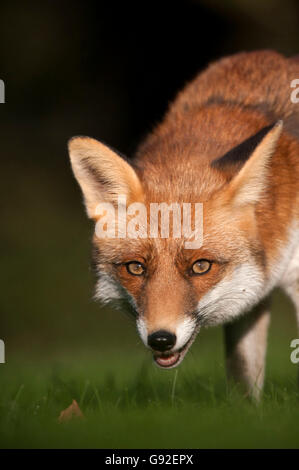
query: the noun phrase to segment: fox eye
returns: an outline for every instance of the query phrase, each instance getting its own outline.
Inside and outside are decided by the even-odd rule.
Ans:
[[[129,262],[126,264],[126,268],[129,274],[137,276],[139,276],[143,275],[145,270],[144,266],[140,263],[136,261],[131,261],[133,262]]]
[[[201,259],[196,261],[195,261],[192,266],[192,272],[195,274],[203,274],[207,273],[210,269],[212,264],[211,262],[205,259]]]

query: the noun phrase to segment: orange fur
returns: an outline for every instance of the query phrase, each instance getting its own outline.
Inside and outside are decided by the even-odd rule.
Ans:
[[[201,324],[230,321],[267,295],[286,271],[294,249],[289,240],[293,229],[298,231],[299,217],[299,106],[291,102],[291,81],[299,76],[299,60],[287,59],[272,50],[238,54],[221,60],[211,65],[184,89],[170,107],[164,119],[139,147],[131,165],[102,144],[87,138],[78,138],[71,141],[70,152],[74,171],[84,193],[89,216],[97,220],[94,209],[100,201],[110,201],[114,204],[117,193],[126,193],[129,202],[143,202],[149,211],[152,202],[203,203],[204,240],[201,249],[188,250],[183,247],[183,243],[170,235],[167,239],[93,239],[96,250],[96,263],[100,276],[105,274],[104,289],[116,296],[121,294],[107,283],[107,277],[127,295],[139,317],[145,322],[148,334],[163,329],[175,333],[185,319],[195,321],[197,331]],[[193,263],[200,259],[212,260],[211,269],[205,275],[194,276],[189,273]],[[142,277],[134,277],[126,270],[125,263],[133,260],[144,264],[146,271]],[[235,293],[222,310],[220,307],[231,291]],[[265,333],[258,332],[257,338],[266,338]],[[251,145],[253,146],[248,155],[243,154]],[[219,302],[218,313],[212,308]],[[250,371],[258,367],[250,365]]]

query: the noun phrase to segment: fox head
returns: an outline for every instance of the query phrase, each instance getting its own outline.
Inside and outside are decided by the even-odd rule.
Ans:
[[[214,325],[230,321],[257,302],[262,296],[267,274],[267,262],[261,233],[263,228],[258,220],[259,207],[267,196],[265,189],[270,183],[271,157],[275,150],[282,128],[282,122],[266,127],[223,155],[209,161],[203,160],[202,166],[189,159],[187,162],[174,158],[172,166],[164,161],[161,154],[152,158],[138,158],[131,163],[106,145],[88,137],[75,137],[69,141],[69,153],[74,174],[82,189],[87,213],[101,229],[95,233],[93,240],[94,258],[97,274],[96,297],[105,302],[126,300],[136,318],[137,327],[144,344],[151,349],[157,365],[164,368],[174,367],[180,363],[201,327],[205,325]],[[203,241],[200,247],[186,247],[184,235],[179,238],[175,237],[173,232],[161,237],[161,216],[159,220],[159,235],[155,237],[148,236],[149,211],[152,203],[176,203],[180,209],[184,203],[195,203],[202,202]],[[126,231],[116,231],[122,221],[118,214],[129,207],[129,221],[144,208],[148,211],[142,223],[137,224],[137,235],[129,238]],[[193,224],[195,215],[193,210],[191,217]]]

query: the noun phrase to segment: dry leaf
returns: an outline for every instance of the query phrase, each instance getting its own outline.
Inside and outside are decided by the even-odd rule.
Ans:
[[[59,418],[58,417],[59,422],[65,422],[70,420],[74,418],[84,418],[84,416],[76,400],[73,400],[72,404],[67,408],[61,412]]]

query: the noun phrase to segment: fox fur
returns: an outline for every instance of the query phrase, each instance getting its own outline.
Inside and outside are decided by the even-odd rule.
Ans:
[[[167,357],[175,353],[179,354],[179,364],[201,328],[208,325],[224,324],[228,372],[229,376],[242,383],[255,398],[259,397],[264,381],[265,360],[269,314],[269,297],[274,287],[282,286],[293,300],[299,321],[299,105],[291,101],[291,81],[299,77],[299,58],[286,58],[272,50],[235,54],[211,64],[180,92],[169,108],[163,120],[140,145],[133,159],[129,161],[102,143],[88,137],[74,137],[68,144],[73,171],[82,189],[88,216],[98,222],[97,205],[104,201],[115,204],[118,194],[126,195],[127,203],[142,203],[147,207],[154,202],[203,203],[203,245],[197,250],[186,250],[181,241],[172,237],[152,239],[106,238],[101,240],[94,236],[94,256],[98,277],[95,295],[104,302],[128,300],[136,317],[138,330],[145,345],[149,347],[148,338],[154,331],[166,330],[176,335],[176,342],[171,351],[159,355]],[[209,271],[200,275],[192,275],[190,268],[196,260],[208,260],[211,264]],[[141,263],[145,270],[142,276],[131,275],[125,267],[132,261]]]

